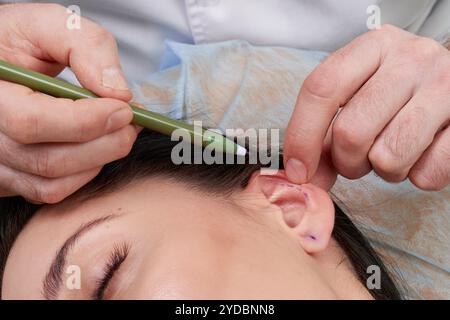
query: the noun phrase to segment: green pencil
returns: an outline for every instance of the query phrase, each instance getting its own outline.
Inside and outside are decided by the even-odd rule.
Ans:
[[[194,130],[194,126],[181,121],[175,120],[154,112],[149,111],[130,104],[134,116],[133,123],[171,137],[174,131],[180,129],[184,129],[190,134],[192,144],[201,141],[202,146],[208,146],[218,152],[235,154],[243,156],[247,153],[246,149],[221,135],[209,132],[205,135],[205,130]],[[89,98],[98,98],[95,94],[86,89],[52,77],[0,60],[0,80],[3,80],[26,86],[32,90],[44,93],[54,97],[62,98],[66,98],[74,100]]]

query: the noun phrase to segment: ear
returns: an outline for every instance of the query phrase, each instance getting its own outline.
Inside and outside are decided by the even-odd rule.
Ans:
[[[263,175],[259,173],[253,175],[247,188],[249,191],[262,194],[264,199],[270,204],[278,207],[283,219],[283,223],[295,233],[299,240],[304,250],[308,253],[317,253],[327,248],[332,235],[335,214],[333,202],[326,191],[312,184],[297,185],[288,181],[283,171],[279,171],[276,175]]]

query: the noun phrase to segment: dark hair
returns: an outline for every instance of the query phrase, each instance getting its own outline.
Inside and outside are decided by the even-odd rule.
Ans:
[[[173,147],[179,142],[173,142],[167,137],[154,132],[144,130],[139,136],[130,154],[125,158],[106,165],[97,177],[73,196],[74,201],[80,201],[106,193],[117,189],[136,179],[152,176],[161,176],[188,184],[202,192],[217,193],[223,196],[246,186],[252,173],[263,167],[262,165],[237,164],[189,165],[174,165],[170,158]],[[376,299],[401,299],[400,293],[380,258],[362,234],[336,204],[336,218],[333,236],[345,252],[359,280],[365,285],[368,275],[367,268],[372,265],[378,266],[381,271],[381,289],[370,290],[371,295]],[[25,225],[40,207],[27,202],[22,197],[0,199],[0,293],[5,264],[10,250],[16,238]]]

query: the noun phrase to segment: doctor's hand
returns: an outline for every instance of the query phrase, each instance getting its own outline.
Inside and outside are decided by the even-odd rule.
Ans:
[[[81,19],[81,28],[72,30],[66,27],[69,14],[64,7],[53,4],[17,4],[15,5],[0,5],[0,59],[54,76],[61,72],[65,66],[70,66],[83,86],[106,98],[75,101],[50,97],[16,84],[0,81],[0,197],[20,195],[34,202],[49,203],[56,203],[73,193],[96,176],[103,165],[127,155],[131,148],[137,135],[136,128],[129,124],[132,120],[132,112],[126,102],[132,98],[121,70],[116,42],[106,30],[85,19]]]
[[[316,68],[303,84],[294,113],[288,127],[284,152],[288,177],[298,183],[319,179],[324,175],[329,175],[332,167],[339,174],[351,179],[360,178],[373,170],[388,182],[399,182],[409,178],[412,183],[423,190],[439,190],[450,184],[450,51],[431,39],[419,37],[391,26],[384,26],[380,29],[363,35],[333,54]]]

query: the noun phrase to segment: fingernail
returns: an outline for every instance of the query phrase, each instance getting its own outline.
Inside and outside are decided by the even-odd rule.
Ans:
[[[291,159],[287,161],[286,170],[286,174],[288,178],[291,182],[298,183],[305,183],[307,180],[307,171],[305,165],[300,161],[296,159]]]
[[[124,108],[126,109],[121,109],[113,113],[108,120],[107,127],[107,132],[110,133],[115,131],[131,123],[133,115],[131,109],[129,108]]]
[[[102,85],[105,87],[116,90],[120,90],[124,91],[129,90],[127,82],[124,76],[122,71],[118,68],[114,67],[110,68],[108,68],[103,70],[102,79]]]

